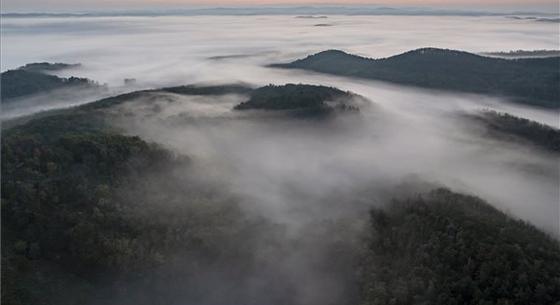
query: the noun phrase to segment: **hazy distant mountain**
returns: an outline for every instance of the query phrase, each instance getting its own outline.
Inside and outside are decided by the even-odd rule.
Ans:
[[[12,99],[36,94],[40,93],[44,93],[59,89],[82,88],[87,88],[98,87],[99,85],[90,79],[74,77],[64,78],[44,73],[50,71],[55,71],[77,66],[75,65],[65,64],[59,63],[55,64],[43,63],[32,63],[14,70],[5,71],[1,75],[1,92],[2,102],[10,102]]]
[[[560,56],[560,50],[515,50],[517,51],[501,52],[487,52],[481,53],[481,55],[497,57],[508,58],[530,58],[556,57]]]
[[[372,79],[427,88],[496,95],[512,98],[515,102],[551,108],[560,108],[560,72],[558,68],[560,64],[560,57],[520,59],[514,59],[510,60],[486,57],[460,51],[432,48],[424,48],[411,51],[388,58],[378,59],[371,59],[353,55],[337,50],[324,51],[290,63],[272,65],[273,67],[303,69],[338,75]]]
[[[554,17],[549,18],[545,17],[525,16],[522,17],[518,16],[508,16],[508,18],[518,20],[528,20],[537,22],[554,23],[558,23],[560,22],[560,18]]]
[[[537,18],[536,21],[538,22],[555,23],[560,23],[560,18]]]
[[[34,63],[26,64],[26,65],[19,68],[19,70],[23,70],[31,72],[42,72],[55,71],[59,71],[72,68],[80,67],[82,65],[78,64],[56,63],[40,62],[42,63]]]
[[[560,153],[560,130],[556,128],[533,121],[515,116],[505,113],[500,113],[493,111],[484,111],[478,115],[471,116],[472,119],[483,124],[490,136],[512,141],[519,141],[524,143],[528,143],[554,153]]]
[[[108,16],[171,16],[182,15],[186,16],[201,15],[233,15],[237,16],[252,15],[285,15],[306,16],[329,15],[402,15],[406,16],[419,15],[469,16],[502,15],[510,15],[507,13],[500,13],[487,11],[473,10],[449,9],[439,9],[423,7],[390,7],[359,5],[344,6],[328,5],[321,6],[257,6],[235,7],[217,7],[163,10],[136,10],[93,12],[67,13],[5,13],[1,15],[4,17],[47,17],[51,16],[62,17]]]

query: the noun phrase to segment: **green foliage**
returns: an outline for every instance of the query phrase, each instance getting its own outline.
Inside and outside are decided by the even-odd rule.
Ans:
[[[500,113],[493,111],[484,111],[481,116],[474,116],[473,118],[484,123],[491,135],[493,135],[511,140],[519,140],[530,143],[543,149],[553,152],[560,153],[560,130],[537,122],[522,118],[517,117],[506,113]]]
[[[363,304],[428,304],[432,305],[469,304],[508,304],[512,305],[539,304],[551,304],[560,299],[560,250],[558,242],[550,238],[532,226],[519,220],[514,220],[477,198],[453,193],[447,190],[441,189],[431,192],[428,196],[404,201],[396,201],[385,210],[372,210],[371,215],[371,237],[361,269]]]
[[[18,239],[25,241],[29,244],[38,243],[43,256],[68,262],[75,258],[63,255],[71,242],[68,238],[68,229],[85,220],[83,217],[94,210],[98,202],[99,186],[117,183],[118,174],[133,169],[137,166],[142,167],[161,159],[165,153],[135,137],[128,137],[101,131],[94,120],[84,116],[61,115],[46,118],[6,131],[2,138],[2,207],[3,227],[8,232],[17,232]],[[7,234],[8,240],[15,236]]]
[[[149,290],[156,282],[161,289],[171,281],[183,283],[200,272],[201,265],[211,264],[217,268],[226,268],[233,260],[241,266],[251,257],[247,250],[255,235],[262,231],[257,222],[248,222],[240,213],[235,202],[219,196],[215,189],[198,183],[187,174],[190,167],[188,159],[173,156],[156,146],[146,143],[139,138],[119,135],[104,127],[101,118],[90,112],[72,111],[66,113],[37,119],[3,132],[2,139],[2,304],[82,304],[116,298],[119,294],[132,295],[128,289]],[[177,273],[163,271],[173,266],[181,259],[181,270]]]
[[[304,69],[331,74],[373,79],[420,87],[505,96],[513,98],[517,102],[551,108],[560,108],[560,69],[560,57],[517,59],[510,60],[480,56],[464,52],[430,48],[425,48],[412,51],[385,59],[370,59],[352,55],[336,50],[325,51],[291,63],[274,65],[275,67]]]

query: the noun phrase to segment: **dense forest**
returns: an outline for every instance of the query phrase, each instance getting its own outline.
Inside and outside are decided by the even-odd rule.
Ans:
[[[34,63],[36,64],[29,64],[18,69],[6,71],[1,74],[1,94],[2,102],[10,102],[12,99],[40,93],[45,93],[59,89],[67,89],[84,88],[99,87],[99,85],[93,81],[86,78],[71,77],[67,78],[63,78],[53,75],[46,74],[45,71],[55,71],[71,67],[74,65],[62,64]]]
[[[360,272],[363,304],[374,305],[381,304],[410,305],[414,304],[447,305],[459,304],[472,305],[497,304],[501,305],[554,304],[560,300],[560,249],[557,242],[527,223],[513,219],[478,198],[454,193],[441,188],[418,198],[395,201],[385,209],[374,209],[371,213],[370,238]]]
[[[372,79],[427,88],[496,95],[511,98],[516,102],[550,108],[560,108],[560,69],[560,57],[516,59],[507,60],[499,58],[485,57],[465,52],[431,48],[424,48],[387,58],[381,59],[371,59],[348,54],[337,50],[324,51],[287,64],[276,64],[272,67],[303,69],[338,75]]]
[[[235,202],[217,189],[196,182],[194,178],[184,174],[189,171],[189,158],[182,156],[175,156],[153,144],[148,144],[139,138],[120,135],[104,125],[102,116],[91,112],[75,110],[67,113],[40,118],[2,132],[2,304],[83,304],[112,302],[124,304],[169,304],[177,292],[194,299],[204,296],[207,288],[196,286],[206,271],[234,265],[240,268],[247,265],[252,253],[244,252],[254,240],[253,236],[265,231],[264,227],[256,229],[260,221],[242,215]],[[188,284],[189,280],[194,282],[190,288],[182,291],[168,282]],[[159,289],[170,289],[167,299],[157,293]],[[177,264],[181,266],[176,272],[167,272]]]
[[[218,183],[210,183],[194,165],[197,160],[177,154],[135,136],[125,135],[108,122],[107,110],[153,92],[166,92],[189,95],[247,94],[248,101],[244,108],[280,110],[323,109],[325,101],[354,98],[353,94],[329,87],[301,85],[271,86],[255,89],[239,85],[202,87],[188,86],[133,92],[73,108],[48,112],[21,121],[2,130],[1,146],[2,254],[2,304],[12,305],[119,304],[184,304],[184,300],[205,305],[241,304],[254,305],[306,304],[301,298],[301,278],[294,279],[292,274],[306,275],[290,268],[319,271],[322,277],[336,279],[337,296],[349,304],[544,304],[552,304],[560,298],[560,252],[558,243],[530,225],[512,218],[477,198],[440,190],[419,197],[387,203],[385,207],[372,209],[370,218],[330,219],[306,224],[306,234],[294,237],[281,225],[248,208],[243,200]],[[325,304],[337,304],[324,289]],[[523,129],[533,125],[522,121]],[[309,265],[292,266],[293,261]]]
[[[106,122],[105,110],[153,91],[149,90],[121,95],[71,109],[43,113],[35,118],[23,120],[2,131],[2,304],[174,304],[185,299],[217,304],[226,299],[245,304],[261,304],[266,301],[276,304],[292,303],[296,296],[287,292],[296,288],[286,284],[279,285],[266,275],[259,291],[252,291],[250,278],[280,271],[276,264],[292,244],[306,242],[302,240],[287,241],[283,227],[241,211],[239,199],[225,191],[218,185],[202,182],[191,166],[192,161],[186,156],[175,155],[156,145],[147,143],[138,137],[124,136]],[[155,90],[180,94],[224,94],[245,92],[250,89],[234,85],[213,87],[178,87]],[[348,256],[335,251],[324,270],[346,274],[352,270],[340,270],[340,260],[347,260]],[[271,251],[267,257],[258,257],[258,251]],[[336,230],[322,225],[315,230]]]
[[[514,116],[507,113],[501,113],[494,111],[486,110],[477,115],[469,116],[477,122],[482,122],[491,137],[492,136],[508,140],[519,141],[531,144],[545,150],[556,153],[560,153],[560,130],[550,126],[526,119]]]
[[[282,86],[271,85],[259,88],[252,92],[249,100],[238,105],[233,109],[238,110],[260,109],[261,110],[282,110],[297,111],[301,114],[316,115],[321,115],[330,113],[335,110],[344,111],[359,111],[359,107],[352,104],[352,99],[358,97],[355,94],[330,87],[312,85],[296,84],[287,84]]]

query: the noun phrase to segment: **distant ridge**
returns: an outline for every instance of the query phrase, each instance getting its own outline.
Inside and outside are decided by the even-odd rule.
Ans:
[[[45,93],[59,89],[74,89],[79,88],[83,89],[90,88],[102,88],[99,84],[89,79],[74,77],[64,78],[48,74],[46,72],[58,71],[79,66],[79,64],[51,63],[44,62],[40,63],[31,63],[14,70],[9,70],[1,73],[1,95],[2,103],[11,102],[17,98],[28,96],[40,93]]]
[[[549,108],[560,108],[560,57],[513,59],[507,59],[486,57],[462,51],[436,48],[421,48],[390,57],[379,59],[372,59],[349,54],[339,50],[327,50],[287,64],[276,64],[270,66],[281,68],[302,69],[337,75],[372,79],[419,87],[472,93],[487,94],[511,98],[514,102]]]
[[[533,121],[506,113],[502,113],[490,110],[483,110],[482,112],[466,116],[477,122],[481,123],[486,127],[488,136],[512,142],[523,142],[556,154],[560,153],[560,130],[556,127],[546,125]]]
[[[480,53],[481,55],[488,56],[506,58],[534,58],[553,57],[560,56],[560,50],[514,50],[516,51],[502,52],[488,52]]]
[[[556,15],[544,12],[500,12],[454,9],[440,9],[412,7],[387,7],[367,5],[349,5],[345,6],[337,5],[323,5],[321,6],[256,6],[234,7],[214,7],[174,9],[134,10],[96,11],[89,12],[85,11],[79,12],[6,12],[0,15],[3,17],[18,18],[33,17],[83,17],[106,16],[185,16],[208,15],[229,15],[236,16],[259,15],[292,15],[296,16],[339,15],[378,15],[427,16],[437,15],[438,16],[510,16],[514,15],[525,16],[547,16],[556,17]]]

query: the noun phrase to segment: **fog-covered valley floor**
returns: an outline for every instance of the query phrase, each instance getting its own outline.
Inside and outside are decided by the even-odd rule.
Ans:
[[[415,174],[434,182],[478,194],[504,209],[533,222],[550,232],[558,232],[558,183],[557,162],[555,158],[511,145],[504,145],[477,138],[472,130],[456,120],[457,112],[491,108],[558,127],[558,113],[505,103],[492,97],[437,92],[375,82],[263,67],[268,64],[288,61],[327,49],[338,49],[370,57],[386,57],[416,48],[430,46],[480,52],[526,49],[554,49],[558,46],[557,25],[498,17],[468,17],[330,16],[324,19],[296,18],[292,16],[273,16],[221,17],[202,16],[195,17],[6,18],[2,19],[2,69],[14,68],[30,62],[56,62],[81,63],[82,67],[63,72],[69,75],[84,77],[108,84],[113,93],[186,84],[246,83],[255,86],[271,84],[298,83],[327,85],[354,92],[371,100],[375,105],[363,113],[359,127],[348,127],[353,133],[337,136],[329,131],[302,132],[297,126],[274,130],[274,125],[264,121],[252,127],[243,122],[209,123],[195,127],[166,127],[153,123],[128,126],[127,131],[167,145],[184,153],[205,157],[231,158],[231,164],[250,165],[238,178],[264,182],[258,177],[269,176],[271,185],[278,186],[283,179],[303,179],[296,184],[314,181],[318,194],[344,184],[352,185],[364,178],[398,179]],[[202,100],[188,101],[162,112],[166,118],[183,114],[196,117],[215,116],[229,117],[233,101],[220,107],[221,102]],[[123,84],[124,78],[135,78],[137,83],[128,87]],[[536,171],[527,168],[543,168]]]
[[[16,109],[4,108],[2,117],[7,118],[94,101],[102,97],[140,90],[190,84],[209,85],[239,83],[255,88],[270,84],[302,83],[330,86],[361,95],[360,113],[346,114],[327,120],[301,120],[259,112],[236,112],[232,108],[250,97],[243,94],[207,95],[184,95],[158,91],[148,93],[103,110],[109,125],[123,132],[160,145],[178,155],[186,156],[193,162],[188,176],[197,176],[196,181],[222,187],[228,195],[239,199],[241,210],[283,227],[288,237],[274,238],[262,233],[258,243],[282,243],[279,247],[259,246],[262,269],[238,280],[249,296],[239,296],[238,300],[252,299],[256,305],[267,297],[259,294],[259,283],[266,287],[282,283],[272,296],[277,297],[276,305],[286,301],[298,304],[336,304],[349,294],[337,266],[328,266],[327,261],[339,254],[342,260],[352,260],[336,249],[359,238],[371,207],[382,207],[393,198],[406,198],[441,186],[482,198],[513,217],[528,221],[552,236],[558,237],[560,210],[558,155],[532,146],[487,136],[483,127],[468,119],[468,115],[490,108],[559,128],[559,112],[515,104],[497,97],[437,91],[301,71],[269,68],[269,64],[286,62],[328,49],[338,49],[368,57],[385,57],[422,47],[450,48],[476,53],[497,51],[555,49],[559,46],[558,25],[502,17],[356,16],[333,16],[317,19],[288,16],[255,16],[233,17],[192,16],[177,17],[2,18],[2,71],[33,62],[81,63],[80,67],[62,71],[57,75],[86,77],[107,85],[108,91],[65,103],[48,96],[35,97]],[[342,222],[347,230],[327,241],[322,238],[334,232],[313,232],[313,223]],[[197,284],[227,283],[220,272],[200,274]],[[226,286],[211,299],[202,299],[200,304],[220,304],[220,299],[233,296]],[[166,184],[164,177],[145,191],[158,192],[158,183]],[[287,253],[264,253],[280,247]],[[123,79],[136,79],[127,85]]]

